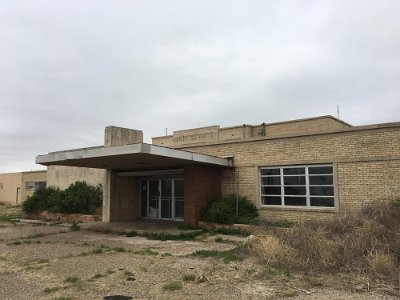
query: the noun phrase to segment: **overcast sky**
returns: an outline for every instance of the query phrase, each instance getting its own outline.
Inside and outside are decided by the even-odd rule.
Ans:
[[[51,0],[1,1],[0,9],[0,173],[44,168],[34,164],[35,156],[53,151],[103,144],[104,126],[113,125],[143,130],[147,143],[152,137],[182,129],[212,125],[230,126],[242,124],[258,124],[330,114],[336,116],[336,105],[340,104],[340,118],[354,125],[400,121],[400,1],[373,0],[259,1],[203,1],[67,0],[61,1]]]

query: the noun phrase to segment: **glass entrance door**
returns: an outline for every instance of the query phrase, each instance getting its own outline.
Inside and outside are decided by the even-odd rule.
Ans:
[[[159,181],[157,180],[152,180],[148,181],[148,189],[149,187],[148,196],[148,217],[151,218],[158,218],[159,216],[159,198],[160,194],[159,189]]]
[[[171,219],[172,217],[172,200],[173,196],[172,191],[172,180],[161,180],[161,218],[164,219]]]
[[[176,220],[184,220],[184,183],[183,179],[161,179],[159,180],[143,180],[141,186],[141,216],[146,218]]]
[[[174,180],[174,209],[175,219],[182,220],[184,219],[184,181],[182,180]]]

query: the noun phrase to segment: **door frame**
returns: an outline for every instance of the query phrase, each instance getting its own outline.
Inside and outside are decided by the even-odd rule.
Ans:
[[[182,218],[176,218],[175,213],[175,205],[176,201],[175,194],[175,181],[180,181],[184,182],[184,178],[143,178],[140,185],[142,188],[143,182],[146,182],[146,205],[147,207],[146,212],[146,216],[139,216],[144,219],[161,220],[180,221],[184,221],[184,214]],[[172,193],[171,200],[171,218],[161,218],[161,204],[162,206],[161,183],[163,181],[171,181],[171,195]],[[150,208],[149,204],[150,198],[150,190],[149,188],[150,186],[149,181],[158,181],[158,198],[157,202],[158,204],[158,208],[157,217],[149,217],[149,212]],[[142,200],[139,201],[140,205],[139,211],[142,212],[141,208],[142,204]],[[142,195],[143,191],[141,187],[140,192],[140,199],[142,199]],[[183,195],[183,200],[177,200],[182,201],[185,203]]]

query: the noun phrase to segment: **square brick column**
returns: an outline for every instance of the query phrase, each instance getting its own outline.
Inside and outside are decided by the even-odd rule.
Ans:
[[[216,167],[196,165],[186,165],[184,168],[184,224],[197,225],[204,207],[205,208],[210,197],[219,196],[221,193],[220,168]]]

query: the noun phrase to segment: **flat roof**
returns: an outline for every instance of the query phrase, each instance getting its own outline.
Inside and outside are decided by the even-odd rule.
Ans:
[[[47,166],[55,165],[66,166],[86,167],[91,168],[121,170],[149,170],[171,168],[181,167],[188,164],[199,164],[232,167],[232,161],[231,159],[195,153],[188,151],[175,149],[143,143],[140,143],[123,146],[107,147],[95,147],[54,152],[43,155],[36,156],[36,163]]]

